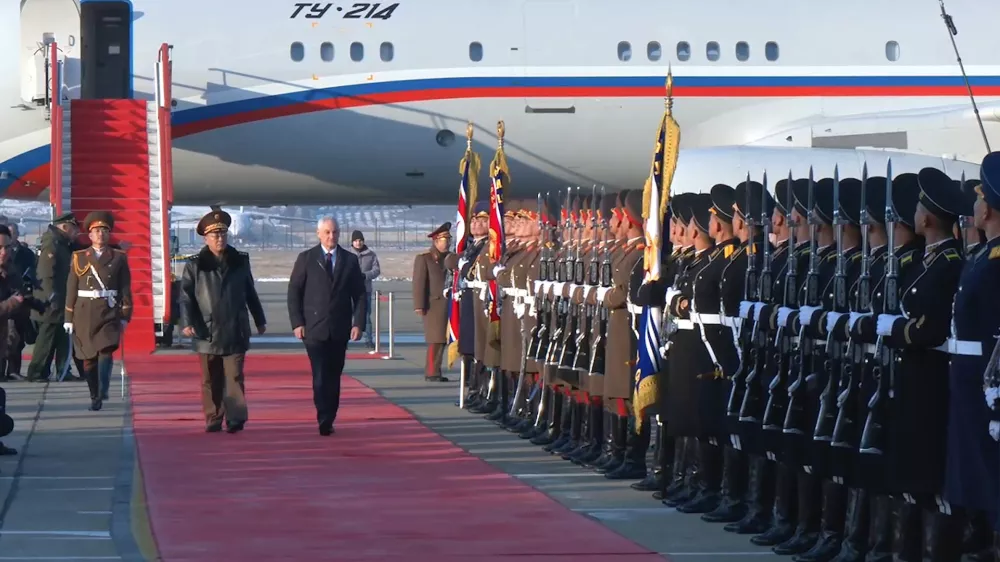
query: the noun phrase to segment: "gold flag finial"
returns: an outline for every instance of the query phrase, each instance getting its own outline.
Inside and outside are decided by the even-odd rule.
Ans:
[[[505,126],[504,121],[498,121],[497,127],[498,143],[498,147],[502,147],[504,142]]]
[[[467,149],[471,149],[474,131],[474,124],[470,121],[467,125],[466,135],[467,137]]]
[[[665,107],[667,115],[672,115],[673,97],[672,93],[673,85],[672,68],[668,63],[668,73],[666,78],[665,87],[666,92],[665,97]]]

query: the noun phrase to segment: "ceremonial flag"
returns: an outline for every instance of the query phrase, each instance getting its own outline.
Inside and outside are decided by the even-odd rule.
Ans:
[[[645,246],[644,263],[645,274],[643,284],[651,283],[658,280],[661,272],[661,243],[662,221],[668,210],[670,188],[676,167],[680,140],[680,128],[672,116],[672,72],[668,70],[666,85],[665,110],[658,129],[650,174],[643,191],[643,210]],[[659,333],[662,311],[659,307],[652,307],[646,304],[641,313],[636,366],[634,377],[633,402],[637,431],[641,429],[646,411],[657,402],[658,395],[656,373],[660,370]]]
[[[490,167],[491,182],[489,228],[489,239],[488,256],[494,265],[498,264],[506,249],[503,221],[504,212],[503,207],[504,188],[509,181],[509,171],[503,148],[503,142],[505,130],[503,120],[497,125],[498,143],[498,148]],[[490,324],[495,338],[499,336],[499,323],[500,319],[499,302],[499,293],[496,280],[494,279],[488,282],[488,301],[487,305]]]
[[[461,177],[458,194],[458,199],[456,217],[456,254],[460,257],[464,254],[468,241],[468,234],[467,225],[472,213],[472,207],[477,198],[478,176],[480,169],[480,161],[478,156],[472,149],[473,126],[470,122],[467,127],[467,149],[460,163],[459,170]],[[461,275],[461,266],[453,276],[451,292],[451,300],[448,312],[448,330],[447,364],[450,369],[459,355],[460,313],[460,296],[459,283]]]

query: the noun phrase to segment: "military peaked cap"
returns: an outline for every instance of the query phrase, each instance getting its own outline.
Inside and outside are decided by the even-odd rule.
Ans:
[[[488,219],[489,215],[490,201],[479,201],[475,204],[472,217],[475,218],[479,217]]]
[[[794,206],[794,196],[792,189],[796,180],[790,181],[786,178],[778,181],[775,185],[774,198],[773,196],[774,204],[779,210],[782,215],[787,214],[790,209]]]
[[[696,194],[692,199],[691,206],[692,218],[697,228],[708,234],[709,232],[709,224],[712,206],[712,199],[710,194]]]
[[[982,183],[978,180],[967,180],[962,186],[963,201],[962,216],[972,217],[974,213],[974,205],[978,196],[976,189]]]
[[[599,196],[600,200],[600,209],[601,219],[605,221],[609,221],[616,205],[616,195],[612,193],[605,193],[603,197]]]
[[[752,180],[749,184],[750,195],[749,206],[749,210],[747,207],[747,182],[744,181],[737,186],[735,204],[740,214],[746,219],[754,221],[755,223],[760,221],[762,213],[767,213],[768,219],[775,209],[775,202],[770,193],[765,190],[763,184]],[[766,209],[762,209],[762,198],[766,198]]]
[[[643,192],[639,190],[633,190],[628,193],[625,199],[625,214],[629,221],[631,223],[635,226],[640,227],[643,223],[642,212]]]
[[[435,240],[439,238],[451,238],[450,230],[452,226],[450,222],[445,222],[440,226],[428,235],[427,237]]]
[[[809,180],[805,178],[795,180],[792,188],[794,197],[794,209],[798,211],[802,216],[808,218],[810,215],[811,211],[808,207]]]
[[[76,218],[72,212],[67,212],[55,218],[52,222],[53,225],[68,223],[77,223]]]
[[[84,226],[87,231],[96,228],[105,228],[110,231],[113,230],[114,224],[114,220],[112,214],[106,211],[93,211],[87,215],[84,222]]]
[[[869,177],[865,186],[866,202],[866,206],[870,219],[879,224],[885,224],[886,189],[886,178],[881,176]]]
[[[987,204],[993,209],[1000,210],[1000,152],[991,152],[982,160],[980,174],[981,184],[977,190],[977,194],[983,197]]]
[[[891,204],[900,222],[912,229],[914,228],[914,217],[920,191],[917,173],[903,173],[894,178],[892,183]]]
[[[814,192],[815,212],[818,219],[825,224],[831,225],[833,221],[834,200],[833,202],[833,185],[834,183],[832,178],[824,178],[815,182]]]
[[[862,182],[854,178],[844,178],[840,180],[839,191],[839,209],[841,216],[847,220],[851,225],[859,225],[860,221]]]
[[[197,226],[196,231],[198,235],[204,236],[210,233],[217,232],[227,232],[233,220],[228,213],[219,209],[218,211],[212,211],[202,217]]]
[[[689,224],[693,217],[692,205],[694,193],[682,193],[673,197],[670,203],[675,217],[685,226]]]
[[[918,201],[927,211],[941,219],[954,222],[962,215],[964,204],[964,197],[959,182],[954,181],[944,172],[935,168],[928,167],[920,170],[918,174],[918,183],[920,190]]]
[[[730,186],[723,184],[716,184],[711,188],[710,195],[712,205],[710,212],[726,223],[731,223],[734,216],[734,206],[736,195],[736,190]]]

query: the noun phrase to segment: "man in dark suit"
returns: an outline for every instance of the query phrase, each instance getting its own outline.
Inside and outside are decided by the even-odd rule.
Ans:
[[[357,256],[339,247],[339,224],[331,217],[325,217],[317,223],[317,234],[320,244],[299,254],[291,272],[287,299],[290,319],[295,336],[304,342],[312,369],[314,402],[321,436],[331,435],[340,400],[340,379],[344,364],[348,339],[359,341],[366,318],[365,280],[360,268]]]

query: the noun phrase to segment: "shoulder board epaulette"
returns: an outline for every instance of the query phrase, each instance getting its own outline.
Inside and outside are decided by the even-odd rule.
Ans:
[[[900,265],[904,265],[912,261],[914,254],[916,250],[911,250],[906,253],[900,258]]]
[[[238,256],[239,254],[242,258],[243,257],[249,258],[249,253],[247,252],[242,251],[238,251]]]
[[[825,256],[824,260],[829,261],[835,260],[837,258],[838,254],[837,252],[831,252],[831,253],[826,256]]]
[[[805,255],[809,254],[811,250],[809,246],[807,246],[800,250],[801,255],[802,254]]]
[[[725,247],[724,252],[724,257],[728,259],[735,251],[735,246],[731,245]]]
[[[963,258],[956,249],[952,248],[947,248],[943,253],[947,260],[952,261],[960,260]]]
[[[1000,258],[1000,246],[997,246],[992,249],[989,254],[989,258],[987,259],[996,259]]]
[[[73,258],[72,263],[74,272],[78,277],[82,277],[87,271],[90,267],[89,261],[85,263],[81,268],[80,263],[80,258],[87,250],[80,250],[73,253]]]
[[[76,254],[81,254],[85,253],[90,249],[88,248],[85,249],[77,250],[72,253]]]
[[[710,255],[711,258],[715,258],[719,253],[721,250],[721,248],[715,248]]]
[[[645,249],[645,244],[642,242],[640,242],[636,244],[634,248],[636,250],[641,251]]]

